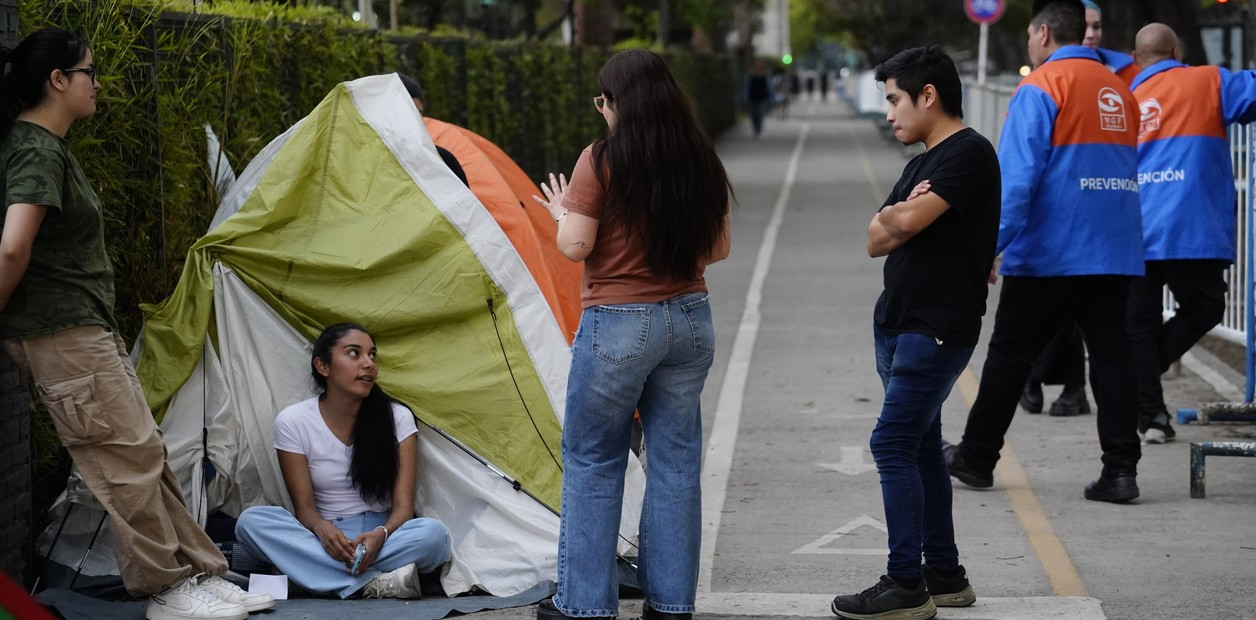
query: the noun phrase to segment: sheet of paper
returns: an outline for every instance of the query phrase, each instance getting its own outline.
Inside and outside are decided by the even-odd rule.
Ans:
[[[288,579],[286,575],[269,575],[254,573],[250,575],[248,591],[255,594],[270,594],[275,600],[286,600],[288,597]]]

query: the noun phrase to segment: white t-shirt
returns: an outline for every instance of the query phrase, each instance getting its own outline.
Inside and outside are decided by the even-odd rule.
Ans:
[[[385,512],[391,509],[391,504],[367,502],[354,486],[349,474],[353,447],[342,443],[327,426],[318,409],[319,398],[315,397],[284,408],[276,417],[274,429],[274,449],[306,456],[308,461],[316,508],[324,519],[354,516],[368,511]],[[398,443],[418,432],[414,416],[405,406],[394,402],[392,407]]]

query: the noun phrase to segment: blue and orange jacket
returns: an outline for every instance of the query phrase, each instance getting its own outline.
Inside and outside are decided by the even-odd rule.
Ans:
[[[1137,178],[1137,103],[1123,82],[1103,65],[1094,50],[1081,46],[1062,46],[1024,80],[1012,96],[998,149],[1003,184],[1002,210],[997,251],[1004,254],[1001,273],[1011,276],[1143,275],[1142,231]]]
[[[1099,48],[1095,50],[1099,56],[1101,61],[1119,78],[1126,84],[1130,85],[1138,74],[1139,69],[1131,55],[1104,48]]]
[[[1236,248],[1235,191],[1227,127],[1231,123],[1256,121],[1256,74],[1249,71],[1234,73],[1216,66],[1189,67],[1175,60],[1160,61],[1140,72],[1132,85],[1141,110],[1139,141],[1139,179],[1142,207],[1145,256],[1146,260],[1213,259],[1234,260]]]

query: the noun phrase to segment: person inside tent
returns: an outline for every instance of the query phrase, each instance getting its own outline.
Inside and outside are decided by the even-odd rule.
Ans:
[[[320,395],[284,408],[275,419],[274,442],[280,469],[295,512],[269,505],[247,508],[237,520],[236,538],[255,554],[274,565],[294,583],[311,592],[336,594],[343,599],[360,592],[363,598],[420,598],[420,575],[434,572],[450,559],[452,546],[448,529],[438,520],[415,516],[414,505],[418,438],[414,416],[407,408],[389,397],[377,384],[376,350],[372,336],[360,324],[340,323],[325,328],[314,343],[310,371]]]
[[[420,84],[413,78],[397,71],[398,76],[407,90],[420,114],[424,114],[425,106],[425,99],[424,92]],[[437,145],[436,150],[442,160],[465,185],[469,187],[468,179],[458,159],[449,150]]]
[[[161,434],[149,408],[114,319],[115,291],[112,264],[108,255],[102,205],[65,137],[75,121],[94,115],[101,86],[91,50],[81,38],[58,28],[44,28],[27,36],[15,49],[0,47],[0,188],[5,203],[0,233],[0,342],[25,379],[33,380],[62,441],[87,487],[108,513],[121,577],[129,594],[150,597],[145,617],[150,620],[205,619],[242,620],[251,612],[272,608],[276,603],[270,595],[250,594],[221,577],[229,564],[187,509],[178,479],[169,467]]]

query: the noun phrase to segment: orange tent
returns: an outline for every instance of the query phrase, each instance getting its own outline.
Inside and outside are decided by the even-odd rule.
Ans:
[[[569,344],[573,341],[581,313],[581,265],[566,258],[558,250],[555,243],[556,225],[544,208],[534,202],[531,196],[541,195],[541,191],[504,151],[488,140],[473,132],[440,120],[424,117],[424,123],[435,144],[450,151],[458,160],[466,174],[470,190],[491,214],[510,240],[543,293]]]

